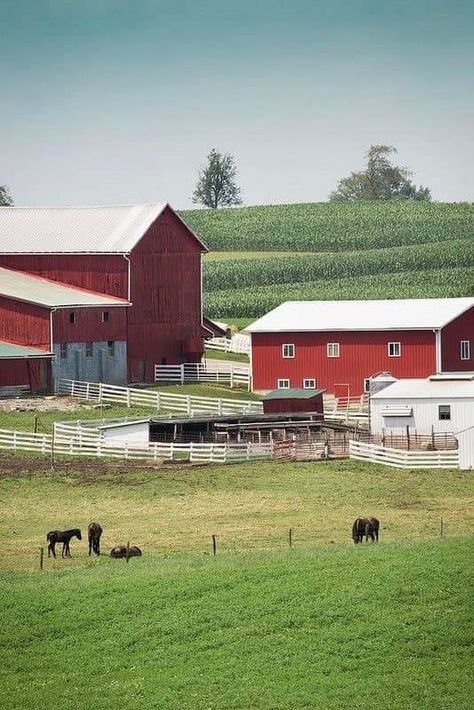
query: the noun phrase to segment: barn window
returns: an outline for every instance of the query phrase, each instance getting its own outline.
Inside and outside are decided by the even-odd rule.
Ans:
[[[290,387],[290,381],[287,379],[278,379],[277,384],[277,388],[280,389],[289,389]]]
[[[68,355],[68,344],[66,343],[62,343],[60,346],[60,358],[63,359],[67,359]]]
[[[108,349],[108,354],[110,357],[114,357],[115,353],[115,341],[108,341],[107,345]]]
[[[93,356],[93,342],[86,342],[85,347],[85,357],[88,358],[92,358]]]
[[[314,378],[306,378],[308,379],[303,379],[303,388],[306,389],[315,389],[316,385],[316,382]]]
[[[295,356],[295,345],[293,344],[283,344],[282,347],[282,357],[285,358],[294,358]]]
[[[70,312],[69,315],[69,323],[71,324],[75,324],[76,322],[76,313],[74,312]]]
[[[109,321],[109,312],[107,311],[103,311],[102,314],[102,322],[104,322],[104,323]]]
[[[470,358],[470,341],[468,340],[464,340],[460,341],[460,354],[461,360],[469,360]]]
[[[401,355],[401,343],[399,342],[389,342],[388,345],[388,356],[391,357],[400,357]]]
[[[327,357],[330,358],[338,358],[340,355],[340,344],[338,343],[327,343]]]
[[[365,378],[364,381],[364,393],[369,393],[370,391],[370,378]]]
[[[438,409],[439,413],[439,420],[451,420],[451,406],[449,405],[439,405]]]

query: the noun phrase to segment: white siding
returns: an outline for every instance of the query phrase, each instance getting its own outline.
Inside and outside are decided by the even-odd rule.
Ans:
[[[464,431],[457,436],[459,448],[459,468],[462,470],[474,469],[474,426],[469,429]]]
[[[421,434],[431,434],[432,426],[435,432],[444,432],[455,433],[472,426],[474,421],[474,398],[430,398],[414,399],[390,398],[385,399],[379,398],[370,401],[370,409],[371,433],[375,435],[381,435],[383,429],[397,433],[403,433],[407,426]],[[413,416],[399,417],[382,416],[382,410],[387,407],[399,407],[404,405],[413,407]],[[438,411],[438,405],[451,405],[451,420],[439,420]]]
[[[128,425],[113,426],[101,429],[101,432],[106,442],[114,443],[120,441],[138,443],[149,443],[149,422],[139,422],[137,423],[131,423]]]

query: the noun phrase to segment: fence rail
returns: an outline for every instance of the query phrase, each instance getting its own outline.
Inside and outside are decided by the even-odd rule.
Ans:
[[[128,407],[135,406],[142,406],[155,409],[159,411],[184,413],[188,416],[211,414],[217,415],[263,413],[262,402],[222,398],[202,397],[190,395],[171,394],[160,391],[147,390],[106,384],[73,380],[61,379],[58,385],[58,392],[71,396],[99,402],[123,404]]]
[[[201,363],[186,363],[179,365],[155,365],[154,374],[154,380],[158,383],[179,383],[181,384],[195,382],[214,382],[226,385],[232,388],[238,386],[243,386],[250,391],[250,371],[247,365],[237,366],[232,363],[223,363],[219,362],[219,367],[215,367],[210,363],[206,365]]]
[[[52,437],[50,434],[25,432],[0,429],[0,449],[17,450],[40,452],[45,454],[50,453],[52,444]]]
[[[349,443],[349,454],[350,458],[377,463],[398,468],[421,469],[444,468],[459,468],[459,454],[458,450],[442,450],[436,451],[404,450],[384,447],[379,445],[350,440]]]
[[[245,354],[249,355],[251,347],[250,342],[250,336],[242,334],[236,334],[231,339],[223,338],[213,338],[205,341],[205,349],[210,350],[214,350],[226,352],[231,352]]]

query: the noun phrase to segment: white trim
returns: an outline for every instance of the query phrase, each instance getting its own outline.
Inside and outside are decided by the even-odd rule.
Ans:
[[[460,359],[463,361],[467,361],[471,359],[470,352],[470,340],[461,340],[460,343]],[[463,346],[467,346],[467,348],[465,348],[467,352],[467,356],[463,357]]]
[[[295,357],[295,344],[293,343],[285,343],[281,345],[282,358],[287,359],[294,359]],[[291,354],[285,354],[285,348],[288,348],[289,352],[293,353]]]
[[[277,389],[290,389],[290,380],[287,378],[279,378],[277,381]],[[287,385],[283,385],[280,383],[288,383]]]
[[[441,350],[442,342],[441,333],[441,329],[437,329],[434,331],[435,335],[435,344],[436,366],[436,372],[438,373],[442,372],[442,359]]]
[[[389,341],[387,345],[387,349],[388,357],[392,358],[397,357],[401,357],[401,342],[399,341]],[[395,352],[391,353],[391,346],[394,346],[392,350],[398,350],[398,352]]]
[[[339,358],[340,356],[340,343],[338,342],[328,342],[327,345],[327,358]]]
[[[303,378],[303,389],[316,389],[316,379],[314,378]],[[307,384],[308,382],[314,384]]]

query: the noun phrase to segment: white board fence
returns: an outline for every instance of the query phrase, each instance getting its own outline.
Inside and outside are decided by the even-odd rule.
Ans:
[[[158,383],[177,383],[182,384],[196,382],[213,382],[225,385],[231,387],[245,387],[249,392],[250,388],[250,370],[248,365],[236,365],[233,363],[225,363],[219,362],[219,367],[215,367],[210,362],[206,365],[202,363],[186,363],[179,365],[155,365],[154,374],[154,381]]]
[[[423,451],[415,450],[404,450],[389,448],[374,444],[367,443],[359,441],[349,440],[349,458],[376,463],[398,468],[411,469],[425,469],[442,468],[444,469],[459,468],[459,450],[453,450]]]
[[[235,334],[231,339],[223,338],[213,338],[205,341],[204,346],[206,350],[215,350],[225,352],[231,352],[245,354],[249,355],[251,348],[251,341],[249,335],[241,334]]]

